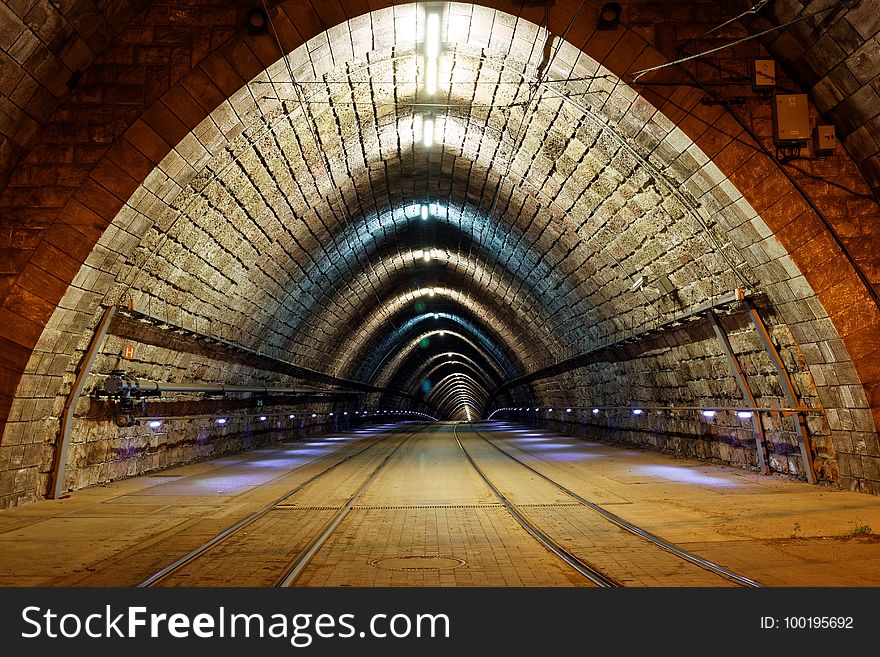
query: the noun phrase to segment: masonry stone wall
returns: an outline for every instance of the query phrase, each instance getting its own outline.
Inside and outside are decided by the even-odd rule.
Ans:
[[[339,5],[289,2],[272,11],[290,65],[303,84],[330,79],[332,91],[316,87],[309,112],[288,105],[287,69],[273,41],[240,34],[230,13],[176,12],[177,4],[150,8],[91,68],[53,116],[42,143],[18,167],[0,201],[10,256],[4,256],[0,317],[2,409],[8,416],[0,446],[0,468],[16,500],[38,479],[34,460],[52,440],[62,400],[103,307],[131,300],[136,308],[328,373],[354,372],[368,357],[367,346],[414,297],[400,290],[415,272],[413,259],[388,247],[410,231],[410,246],[433,234],[446,254],[443,275],[451,290],[440,295],[477,313],[488,333],[502,335],[525,373],[569,357],[742,285],[766,296],[768,319],[805,400],[824,407],[832,438],[817,429],[817,446],[838,463],[841,485],[870,491],[876,482],[880,380],[877,351],[880,314],[870,295],[878,256],[864,248],[876,222],[876,205],[855,163],[845,152],[783,164],[769,153],[769,105],[755,96],[733,105],[752,57],[767,53],[753,41],[689,71],[713,90],[694,88],[685,75],[669,88],[650,77],[629,88],[632,70],[662,62],[679,42],[702,33],[718,19],[709,3],[627,3],[626,28],[601,32],[586,14],[572,24],[547,73],[565,83],[541,91],[541,109],[529,113],[516,103],[526,92],[495,97],[484,91],[453,100],[513,103],[506,111],[474,109],[465,115],[443,117],[443,137],[435,153],[416,149],[411,115],[387,109],[388,94],[366,72],[415,79],[414,6],[399,6],[343,22]],[[482,89],[534,74],[541,67],[542,9],[515,7],[508,13],[471,5],[453,5],[454,19],[469,28],[456,56],[457,82]],[[692,374],[645,394],[661,400],[725,395],[702,376],[716,352],[705,339],[655,357],[687,364]],[[757,388],[773,402],[768,366],[746,336],[737,347]],[[449,210],[419,237],[405,208],[442,197]],[[635,390],[645,368],[618,364],[621,390]],[[174,356],[156,355],[156,375],[179,374]],[[566,30],[567,15],[550,12],[554,34]],[[676,294],[661,294],[660,275],[668,277]],[[735,24],[721,40],[747,33]],[[414,83],[399,92],[404,101],[415,93]],[[655,27],[671,21],[678,33]],[[519,142],[512,158],[510,136]],[[357,117],[350,99],[361,101]],[[645,289],[633,284],[645,274]]]
[[[624,346],[596,355],[594,364],[537,382],[541,412],[506,411],[498,416],[536,422],[573,434],[643,446],[753,468],[757,466],[752,420],[741,420],[732,412],[721,412],[711,420],[700,416],[700,407],[741,407],[744,403],[720,345],[705,322],[700,327],[671,333],[636,346]],[[829,362],[809,365],[802,346],[796,343],[790,327],[772,324],[769,330],[790,375],[799,403],[818,411],[803,418],[813,452],[815,474],[820,481],[867,493],[880,493],[878,458],[867,405],[851,397],[841,404],[841,398],[858,392],[852,367],[837,362],[827,343],[820,348]],[[760,408],[783,408],[788,406],[775,371],[753,328],[740,316],[721,317],[733,349]],[[763,415],[771,470],[801,478],[805,477],[792,417]],[[630,409],[642,406],[694,406],[693,411],[646,410],[642,416],[634,416]],[[593,406],[622,406],[593,415]],[[572,414],[564,412],[565,407],[576,407]]]

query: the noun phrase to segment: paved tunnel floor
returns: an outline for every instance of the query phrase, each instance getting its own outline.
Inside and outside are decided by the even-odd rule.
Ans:
[[[74,492],[68,500],[44,501],[0,512],[0,586],[134,586],[191,553],[192,559],[153,582],[158,586],[545,586],[595,586],[584,567],[620,586],[734,586],[741,582],[693,561],[703,559],[734,575],[771,586],[880,586],[880,543],[874,531],[880,529],[880,498],[825,488],[641,450],[633,450],[502,423],[475,425],[403,425],[379,427],[290,443]],[[693,555],[690,561],[617,526],[583,502],[589,502]],[[193,552],[245,518],[253,520],[197,554]]]

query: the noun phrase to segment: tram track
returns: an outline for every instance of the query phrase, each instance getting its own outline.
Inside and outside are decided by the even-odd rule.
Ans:
[[[576,501],[600,515],[622,529],[680,558],[741,586],[752,587],[761,587],[760,583],[692,553],[624,519],[596,503],[585,498],[509,453],[487,438],[479,431],[475,431],[476,435],[504,455]],[[529,454],[523,450],[514,446],[519,452]]]
[[[477,464],[463,444],[458,436],[456,425],[453,429],[453,434],[458,445],[467,460],[488,487],[498,499],[501,504],[523,529],[544,547],[585,578],[600,587],[620,587],[621,583],[603,573],[561,545],[534,523],[528,519],[518,506],[509,500]]]
[[[576,502],[583,508],[588,509],[628,533],[684,561],[738,586],[747,587],[761,587],[760,583],[713,562],[692,553],[622,518],[592,501],[585,498],[502,448],[478,431],[473,431],[475,436],[526,470]],[[564,548],[534,521],[525,517],[525,512],[512,502],[476,463],[464,446],[458,436],[458,427],[454,427],[454,433],[460,447],[484,480],[515,519],[552,552],[592,581],[594,576],[608,580],[603,586],[622,586],[621,582]],[[588,573],[582,571],[582,565],[587,565]],[[526,451],[514,446],[519,451],[527,455]]]
[[[603,587],[622,587],[637,582],[664,582],[663,577],[682,577],[687,581],[712,586],[711,581],[700,575],[700,569],[737,586],[758,587],[760,583],[701,557],[626,520],[581,495],[522,459],[533,455],[511,444],[504,448],[478,430],[470,431],[467,439],[454,424],[452,434],[459,451],[500,506],[532,539],[592,585]],[[210,585],[211,581],[229,584],[228,573],[243,570],[236,578],[237,584],[288,587],[294,585],[352,512],[395,455],[417,432],[391,432],[339,459],[219,533],[140,583],[139,587],[178,585]],[[551,504],[533,497],[544,486],[552,487]],[[494,454],[495,450],[517,465],[512,469],[500,466]],[[645,578],[642,559],[647,559],[655,570]],[[299,467],[312,466],[344,450],[339,450]],[[293,520],[289,510],[300,510]],[[591,521],[583,509],[597,517]],[[689,564],[675,567],[676,560]]]
[[[337,469],[398,435],[393,433],[377,440],[323,469],[285,493],[217,534],[210,539],[138,584],[137,588],[148,588],[157,586],[168,581],[175,574],[200,559],[209,557],[211,551],[222,545],[233,537],[241,534],[243,530],[269,515],[272,511],[281,508],[293,497]],[[390,458],[415,432],[409,432],[382,461],[372,472],[367,479],[339,510],[330,523],[335,528],[354,503],[372,482]],[[298,556],[293,564],[285,568],[283,573],[276,581],[274,585],[290,585],[295,578],[289,578],[297,563],[302,562],[305,553],[309,551],[309,558],[295,571],[297,575],[326,540],[333,531],[327,532],[326,528],[317,538],[323,538],[317,548],[313,549],[316,539]],[[311,465],[323,459],[318,459],[306,465]]]

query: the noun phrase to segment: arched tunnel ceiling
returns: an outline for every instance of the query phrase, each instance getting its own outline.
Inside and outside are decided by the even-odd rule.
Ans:
[[[138,308],[322,372],[383,382],[411,391],[419,387],[420,358],[444,353],[434,344],[429,354],[405,353],[411,337],[397,332],[424,308],[466,318],[471,324],[460,345],[481,372],[473,381],[505,379],[551,365],[743,286],[766,294],[783,321],[802,321],[803,313],[788,301],[812,296],[812,289],[776,237],[736,187],[676,125],[589,56],[523,18],[479,6],[446,4],[439,93],[425,98],[420,13],[415,5],[400,5],[339,23],[244,84],[245,79],[278,55],[269,35],[245,44],[235,39],[195,76],[218,75],[219,80],[195,88],[220,93],[196,102],[212,114],[177,144],[126,203],[91,254],[40,339],[51,352],[56,329],[76,331],[95,321],[89,309],[130,299]],[[138,120],[126,134],[155,163],[174,141]],[[643,25],[625,31],[624,62],[609,63],[616,71],[662,58],[637,36]],[[192,90],[172,89],[160,105],[192,102]],[[737,141],[741,128],[719,121],[716,138]],[[434,145],[424,147],[419,124],[434,119]],[[701,20],[715,20],[718,11],[700,2]],[[419,205],[431,204],[433,217],[421,220]]]
[[[610,31],[597,24],[594,4],[556,0],[548,10],[530,3],[448,4],[438,94],[425,97],[422,24],[414,4],[372,11],[349,1],[268,3],[277,33],[253,34],[241,26],[247,4],[198,2],[152,4],[135,18],[95,23],[113,45],[102,55],[49,47],[66,62],[57,79],[44,79],[50,64],[39,64],[38,85],[53,84],[61,104],[33,102],[34,120],[15,153],[0,144],[0,166],[34,142],[0,197],[0,463],[10,464],[0,505],[40,495],[65,443],[57,419],[90,344],[101,341],[95,325],[127,302],[150,316],[146,333],[124,309],[113,322],[84,388],[92,391],[108,372],[123,367],[133,376],[169,381],[286,385],[356,379],[389,388],[361,399],[361,409],[403,405],[459,420],[501,406],[537,408],[737,405],[749,384],[756,393],[749,407],[775,407],[797,400],[821,417],[807,426],[820,479],[880,492],[875,430],[880,420],[877,207],[856,165],[871,185],[873,125],[877,21],[861,1],[807,4],[778,0],[716,28],[738,4],[625,2],[622,24]],[[750,60],[768,53],[787,66],[776,89],[812,89],[811,125],[828,105],[848,151],[786,163],[774,155],[767,98],[746,88]],[[669,416],[662,429],[693,436],[679,447],[737,463],[753,463],[739,420],[711,427]],[[704,322],[670,322],[665,331],[641,331],[730,295],[735,286],[756,292],[747,304],[721,305],[720,330],[729,334],[730,347]],[[16,109],[35,84],[13,66],[0,69],[1,134],[18,129]],[[740,39],[790,19],[792,24],[708,58],[702,56],[628,87],[636,70]],[[30,1],[3,4],[17,13],[34,11],[29,28],[0,29],[0,50],[29,30],[51,40],[60,23],[32,20],[47,8]],[[770,463],[776,471],[802,475],[810,464],[790,458],[801,438],[782,429]],[[104,464],[75,448],[69,485],[103,482]],[[131,431],[85,415],[77,418],[84,437],[128,441]],[[626,440],[648,436],[626,413],[601,420]],[[91,0],[72,0],[57,9],[66,16],[87,10]],[[426,117],[436,121],[432,146],[421,144]],[[246,412],[222,431],[250,432]],[[353,411],[337,396],[323,411]],[[783,368],[798,390],[784,394]],[[747,385],[734,379],[739,359]],[[137,6],[119,2],[120,17]],[[30,73],[42,55],[31,50]]]
[[[186,314],[212,326],[212,332],[320,371],[351,377],[364,373],[375,356],[366,349],[408,322],[420,300],[430,312],[434,298],[476,319],[505,355],[521,374],[572,356],[604,339],[660,320],[738,287],[758,287],[760,279],[736,243],[736,228],[752,210],[698,148],[640,96],[590,58],[528,21],[466,5],[453,5],[445,15],[439,91],[429,98],[423,88],[421,17],[414,4],[380,11],[341,24],[295,51],[232,96],[166,157],[115,221],[103,242],[124,240],[133,246],[125,263],[117,263],[107,303],[133,296],[135,305],[172,318]],[[435,121],[434,144],[426,148],[418,128],[430,118]],[[371,374],[380,383],[395,378],[388,368]],[[419,206],[430,205],[432,216],[422,220]],[[401,365],[403,351],[383,361]]]
[[[485,356],[493,362],[492,370],[498,373],[498,382],[511,377],[524,370],[523,365],[512,361],[511,356],[504,347],[507,343],[503,336],[488,334],[480,327],[481,322],[475,318],[471,320],[461,314],[461,308],[455,308],[455,312],[445,312],[439,304],[431,311],[421,310],[428,307],[423,302],[415,308],[417,314],[404,322],[394,332],[377,334],[380,340],[369,346],[369,356],[362,359],[362,366],[352,377],[359,380],[371,380],[381,373],[383,367],[387,369],[389,360],[406,340],[415,336],[417,332],[430,328],[428,332],[437,331],[440,338],[444,337],[447,331],[455,332],[462,331],[472,339],[476,349],[485,350]],[[430,346],[430,339],[428,344],[420,344],[424,348]],[[408,307],[404,312],[410,313]],[[430,296],[425,300],[432,301]]]
[[[53,3],[36,0],[0,3],[0,100],[3,120],[0,126],[0,191],[5,185],[17,164],[40,138],[40,133],[59,103],[76,87],[91,63],[114,44],[114,40],[145,10],[163,33],[165,43],[176,46],[175,59],[186,57],[196,61],[206,53],[199,44],[217,41],[242,22],[248,3],[155,2],[136,0],[102,3],[85,0]],[[880,189],[880,145],[871,136],[869,126],[880,114],[876,84],[880,71],[880,49],[876,40],[880,30],[875,3],[868,0],[828,3],[806,3],[801,0],[777,0],[767,3],[751,0],[711,1],[687,3],[699,34],[705,29],[696,22],[706,14],[728,18],[757,6],[761,11],[744,15],[741,25],[729,26],[727,36],[736,37],[768,31],[762,40],[777,59],[787,63],[802,88],[810,90],[813,101],[833,122],[875,193]],[[661,44],[679,16],[675,2],[658,15],[656,5],[643,10],[638,3],[624,2],[623,21],[637,31],[648,33],[648,41]],[[157,79],[151,86],[153,95],[167,82],[160,73],[161,58],[144,62]],[[199,33],[191,42],[175,42],[175,27],[184,24]],[[153,35],[149,29],[127,40],[130,44]],[[702,43],[690,40],[689,46],[698,49]],[[279,3],[267,2],[270,8]]]

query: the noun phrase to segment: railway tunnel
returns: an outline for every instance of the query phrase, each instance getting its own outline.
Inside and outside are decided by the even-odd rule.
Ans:
[[[0,369],[0,581],[5,585],[593,586],[878,585],[875,529],[880,526],[880,211],[880,26],[876,2],[601,2],[566,0],[539,2],[173,2],[4,2],[0,7]]]

